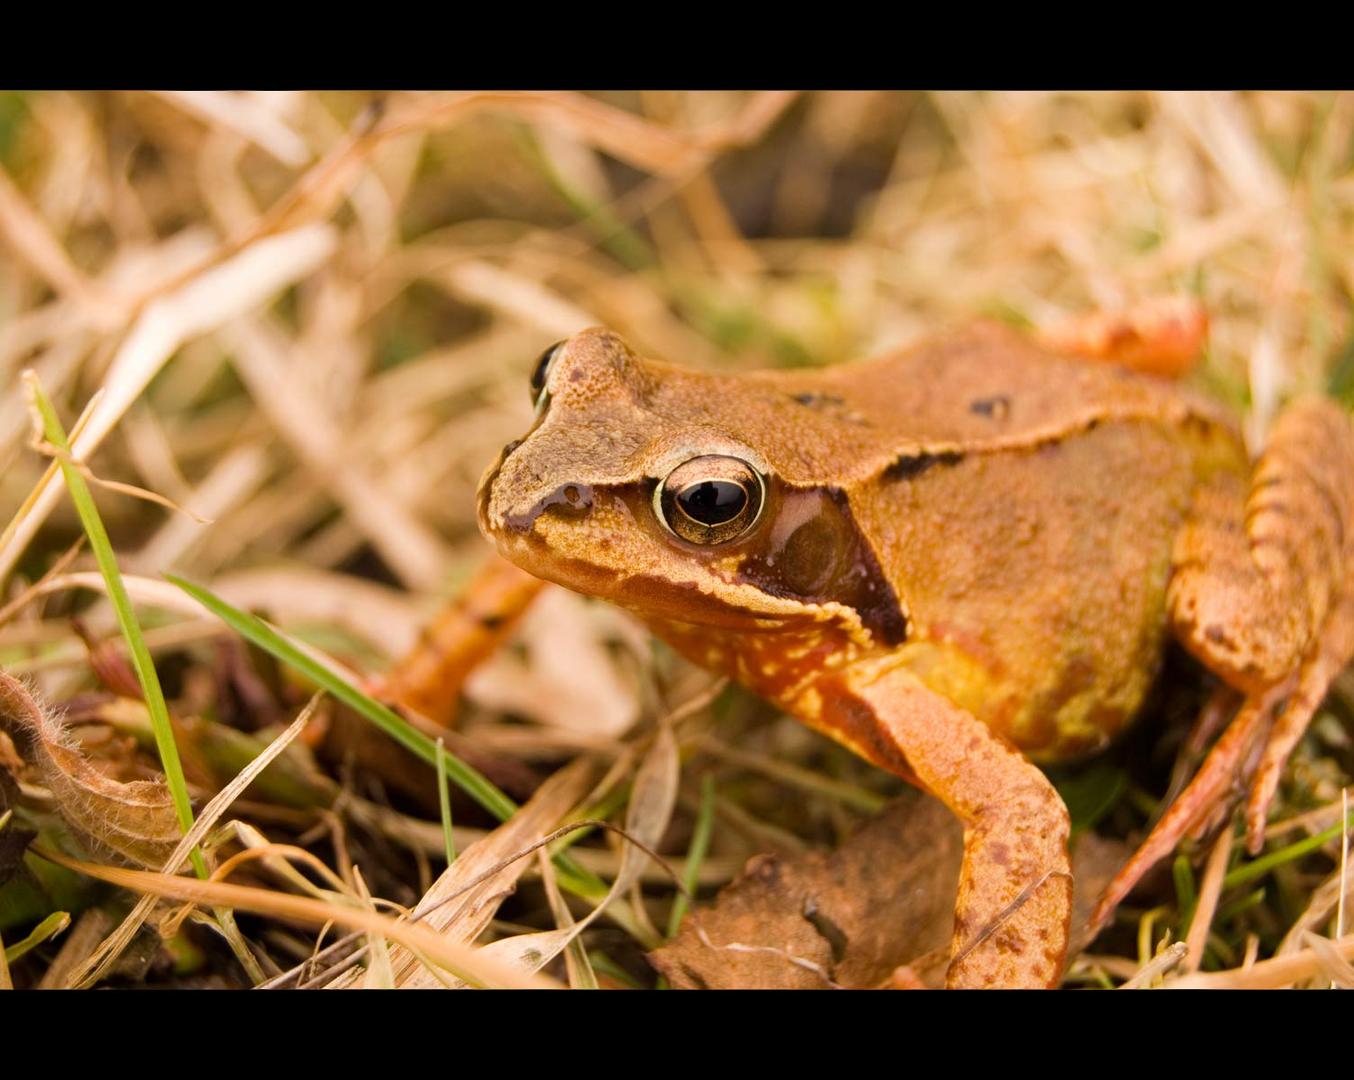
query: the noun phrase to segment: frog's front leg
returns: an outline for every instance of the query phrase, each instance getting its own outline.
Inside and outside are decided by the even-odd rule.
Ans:
[[[879,766],[915,781],[941,799],[965,824],[965,840],[947,985],[953,988],[1056,987],[1061,979],[1068,941],[1072,888],[1068,851],[1069,817],[1059,795],[1038,768],[992,733],[981,721],[921,684],[911,673],[896,667],[878,672],[860,666],[817,686],[822,712],[803,717],[817,727],[824,727]]]

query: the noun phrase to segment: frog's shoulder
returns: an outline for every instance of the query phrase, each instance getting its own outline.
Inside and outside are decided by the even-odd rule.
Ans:
[[[908,458],[978,453],[1032,446],[1067,438],[1104,422],[1141,420],[1185,428],[1218,428],[1236,437],[1236,421],[1224,408],[1170,380],[1141,374],[1117,366],[1049,353],[1020,333],[999,324],[984,322],[898,352],[816,373],[799,392],[793,388],[794,375],[785,380],[787,391],[809,409],[834,415],[840,423],[869,432],[851,471],[868,475]]]

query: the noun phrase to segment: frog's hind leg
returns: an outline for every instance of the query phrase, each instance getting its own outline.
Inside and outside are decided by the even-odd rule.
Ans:
[[[492,554],[454,600],[446,605],[424,629],[416,646],[400,659],[372,690],[380,698],[409,708],[447,728],[454,723],[460,691],[469,673],[504,643],[545,583],[496,555]]]
[[[1233,474],[1220,472],[1198,490],[1191,518],[1178,539],[1167,601],[1177,636],[1201,661],[1231,685],[1251,695],[1272,686],[1295,672],[1318,643],[1334,602],[1344,589],[1354,552],[1354,429],[1343,409],[1326,399],[1312,398],[1289,407],[1279,419],[1249,485]]]
[[[1183,837],[1205,831],[1223,805],[1255,775],[1247,812],[1248,842],[1253,852],[1262,844],[1265,818],[1283,765],[1324,696],[1329,683],[1354,654],[1354,429],[1343,410],[1322,398],[1292,405],[1279,419],[1246,494],[1241,479],[1221,473],[1199,491],[1192,518],[1178,541],[1168,601],[1176,632],[1186,647],[1229,685],[1247,694],[1244,704],[1191,781],[1105,893],[1091,921],[1099,926],[1148,869],[1171,852]]]

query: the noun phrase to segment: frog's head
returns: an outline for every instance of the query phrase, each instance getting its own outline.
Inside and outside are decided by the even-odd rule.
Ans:
[[[525,438],[508,445],[480,483],[479,526],[505,557],[529,572],[583,593],[605,597],[650,618],[736,628],[829,619],[864,641],[869,634],[896,642],[905,631],[892,594],[857,527],[841,489],[807,474],[800,407],[777,375],[739,376],[706,374],[640,358],[611,331],[590,328],[550,348],[538,361],[532,380],[537,419]]]

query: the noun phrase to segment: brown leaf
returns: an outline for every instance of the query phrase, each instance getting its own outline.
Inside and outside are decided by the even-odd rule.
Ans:
[[[91,668],[104,686],[120,697],[143,700],[144,696],[137,677],[129,663],[116,644],[111,641],[99,641],[81,618],[72,617],[70,621],[72,628],[85,644]]]
[[[760,855],[750,860],[742,876],[721,892],[714,906],[687,916],[677,937],[649,957],[673,986],[684,988],[823,988],[831,985],[862,987],[878,985],[897,967],[948,944],[962,847],[962,829],[957,819],[936,800],[908,795],[896,801],[861,828],[834,853],[809,852],[794,856]]]
[[[181,835],[167,785],[161,780],[118,783],[98,772],[77,748],[58,719],[38,703],[22,682],[0,671],[0,725],[13,739],[21,754],[38,767],[66,822],[93,845],[141,866],[158,867],[170,856]]]
[[[832,986],[861,988],[879,986],[906,964],[905,984],[939,986],[944,980],[962,852],[963,830],[958,820],[937,799],[909,794],[894,801],[832,853],[814,851],[791,856],[759,855],[750,860],[743,874],[720,893],[713,906],[689,914],[675,940],[649,955],[655,967],[677,988],[821,989]],[[1088,834],[1079,840],[1073,858],[1075,881],[1072,954],[1084,946],[1077,938],[1093,901],[1127,854],[1123,846]]]

